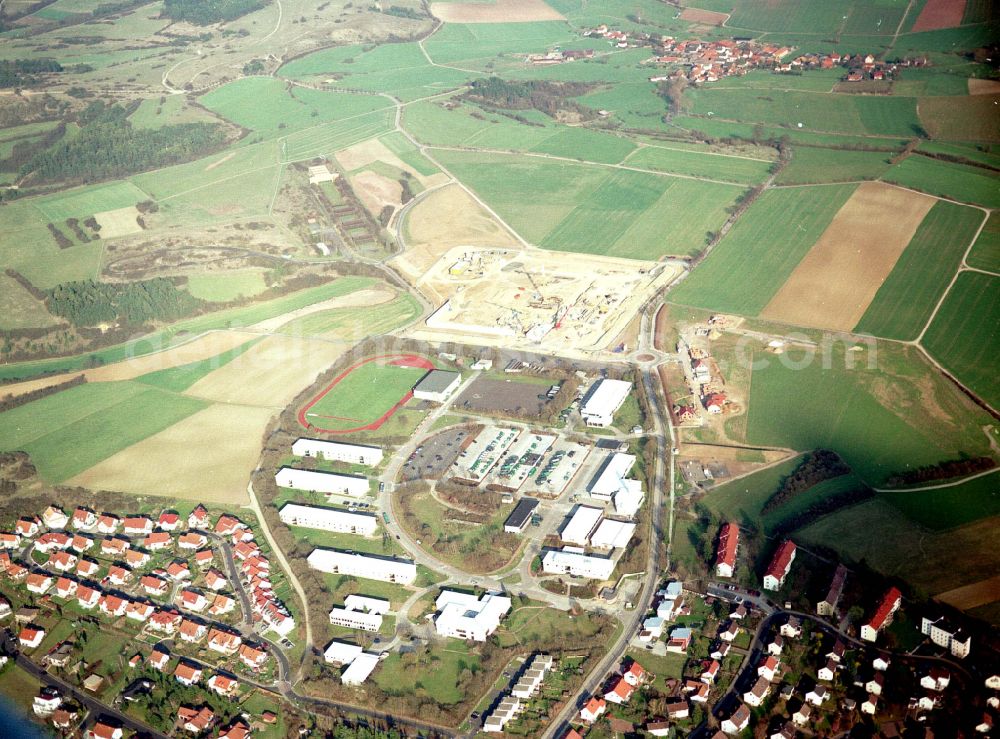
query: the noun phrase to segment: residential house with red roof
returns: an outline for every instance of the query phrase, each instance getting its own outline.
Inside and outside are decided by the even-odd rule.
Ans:
[[[145,623],[155,613],[155,608],[152,604],[140,601],[134,601],[129,603],[126,609],[126,618],[142,623]]]
[[[97,532],[104,534],[113,534],[117,531],[121,524],[121,520],[116,516],[112,514],[103,514],[98,517],[97,526]]]
[[[610,702],[621,705],[627,703],[631,698],[635,688],[624,680],[620,675],[613,680],[611,685],[604,695],[604,699]]]
[[[149,630],[170,635],[174,634],[179,626],[183,618],[180,613],[173,611],[162,609],[152,615],[149,619]]]
[[[56,596],[63,598],[68,598],[73,596],[76,592],[79,584],[74,580],[67,577],[60,577],[56,583]]]
[[[243,643],[239,649],[239,659],[248,667],[253,669],[262,667],[267,661],[267,652],[259,649],[249,644]]]
[[[180,535],[177,540],[178,546],[181,550],[196,550],[204,547],[207,543],[207,537],[201,533],[188,531]]]
[[[173,542],[171,534],[165,531],[154,531],[143,538],[142,546],[150,551],[161,551],[170,548]]]
[[[30,573],[26,579],[26,586],[29,591],[35,594],[41,595],[47,592],[52,586],[54,582],[54,578],[44,573]]]
[[[182,705],[178,710],[178,723],[186,732],[196,735],[202,734],[210,728],[215,720],[215,715],[213,710],[207,705],[200,707],[201,708]]]
[[[23,517],[16,522],[15,533],[24,538],[32,538],[38,535],[41,529],[41,521],[36,517],[29,518]]]
[[[149,661],[153,668],[163,672],[169,662],[169,655],[162,647],[154,647],[151,653]]]
[[[797,546],[790,540],[784,540],[779,546],[772,559],[764,575],[763,584],[763,589],[775,591],[782,587],[790,570],[796,554]]]
[[[164,511],[160,514],[156,527],[163,531],[173,531],[177,529],[180,524],[180,516],[176,512],[170,511]]]
[[[183,618],[179,628],[179,635],[182,640],[191,643],[196,643],[202,640],[206,635],[208,631],[208,627],[204,624],[187,618]]]
[[[114,564],[109,567],[107,578],[110,583],[116,586],[123,586],[132,580],[132,572],[128,568],[118,564]]]
[[[581,720],[587,723],[594,723],[602,715],[607,711],[607,702],[603,699],[599,699],[595,697],[591,697],[581,710],[579,715]]]
[[[730,578],[734,574],[737,558],[740,532],[738,526],[732,522],[726,522],[721,528],[717,545],[715,569],[718,577]]]
[[[194,589],[187,588],[180,591],[179,600],[181,606],[194,611],[199,612],[207,608],[208,602],[204,594]]]
[[[180,562],[176,561],[169,564],[166,569],[168,576],[175,581],[179,581],[185,579],[190,579],[191,575],[190,570],[185,562]]]
[[[236,678],[219,673],[216,673],[207,681],[208,687],[221,696],[230,696],[234,694],[238,691],[239,683]]]
[[[88,610],[96,606],[100,598],[100,592],[96,589],[84,585],[80,585],[77,590],[77,600],[79,607]]]
[[[79,559],[74,555],[66,551],[58,551],[49,558],[49,563],[54,569],[60,572],[64,572],[75,569]]]
[[[216,628],[212,628],[208,634],[208,648],[219,653],[228,655],[236,652],[239,648],[242,642],[241,637],[237,634],[226,631]]]
[[[70,548],[78,553],[82,553],[91,549],[95,545],[94,538],[79,534],[75,534],[72,538]]]
[[[93,510],[81,506],[76,508],[72,516],[71,525],[76,529],[91,530],[96,526],[98,518],[96,514]]]
[[[149,562],[151,558],[150,554],[144,551],[137,549],[129,549],[124,556],[126,564],[133,568],[145,567]]]
[[[214,569],[207,571],[205,578],[206,584],[211,590],[218,591],[224,589],[227,585],[227,581],[224,575],[220,572]]]
[[[188,527],[195,529],[205,529],[210,524],[208,511],[200,504],[194,508],[188,518]]]
[[[890,587],[885,593],[871,619],[861,627],[860,635],[863,640],[875,642],[880,631],[891,623],[895,613],[901,605],[902,595],[896,587]]]
[[[123,532],[129,536],[134,536],[147,535],[153,531],[154,523],[148,516],[132,516],[124,518],[123,525]]]
[[[196,566],[203,569],[212,565],[214,558],[214,551],[211,549],[202,549],[195,553],[194,558]]]
[[[10,550],[18,549],[21,544],[21,537],[18,533],[4,532],[0,532],[0,548]]]
[[[114,725],[103,719],[98,719],[85,733],[86,739],[122,739],[124,732],[122,728]]]
[[[101,543],[101,554],[107,556],[123,556],[124,552],[132,546],[128,539],[121,538],[104,538]]]
[[[64,532],[58,531],[56,532],[50,532],[40,535],[35,543],[35,550],[42,552],[47,552],[55,550],[64,550],[69,548],[72,543],[72,537]]]
[[[174,673],[175,679],[183,684],[190,686],[200,681],[203,673],[202,668],[195,664],[182,660],[177,666]]]
[[[129,602],[121,597],[111,594],[104,594],[99,600],[98,606],[100,611],[105,615],[109,617],[119,617],[124,615]]]

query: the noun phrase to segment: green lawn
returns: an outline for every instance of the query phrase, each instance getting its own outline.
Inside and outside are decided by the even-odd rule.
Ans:
[[[264,273],[261,269],[229,272],[196,274],[188,276],[187,289],[194,297],[211,302],[228,302],[243,297],[252,297],[264,291],[267,287],[264,280]]]
[[[562,21],[537,21],[529,23],[446,24],[426,41],[424,46],[429,56],[438,64],[451,64],[512,53],[520,54],[544,51],[554,44],[577,41],[577,35]]]
[[[952,487],[921,491],[902,491],[880,494],[883,498],[916,522],[932,530],[945,530],[1000,513],[1000,471]]]
[[[410,140],[401,131],[394,131],[380,138],[381,142],[404,162],[414,169],[420,175],[429,176],[439,173],[438,167],[428,160]]]
[[[334,335],[345,340],[355,341],[367,336],[376,336],[385,334],[407,323],[420,315],[422,309],[420,303],[408,293],[403,293],[391,301],[371,306],[361,313],[355,308],[337,308],[319,312],[292,321],[282,327],[281,332],[299,336]]]
[[[970,166],[940,161],[921,156],[909,156],[891,169],[883,176],[885,180],[928,193],[990,208],[1000,208],[1000,187],[995,176],[986,170]]]
[[[1000,374],[1000,354],[997,350],[997,328],[1000,324],[1000,278],[980,273],[963,272],[958,277],[922,340],[924,347],[946,368],[967,386],[995,408],[1000,406],[1000,385],[996,382]]]
[[[118,181],[109,183],[76,188],[56,194],[34,198],[30,201],[39,211],[47,221],[60,222],[72,217],[84,219],[96,213],[135,205],[149,197],[144,191],[127,181]]]
[[[0,415],[4,421],[0,437],[0,449],[27,451],[42,477],[53,482],[61,482],[85,470],[115,453],[174,424],[207,406],[203,401],[130,382],[110,383],[98,394],[86,392],[101,386],[96,384],[79,386],[19,407]]]
[[[836,213],[854,191],[854,185],[832,185],[830,186],[768,190],[762,194],[741,217],[733,228],[686,280],[670,293],[670,299],[674,302],[708,309],[754,316],[761,311],[824,231]]]
[[[425,654],[421,655],[411,662],[409,657],[394,652],[384,661],[373,677],[379,688],[390,695],[410,694],[422,688],[431,699],[441,704],[450,705],[460,702],[465,698],[459,674],[465,669],[478,669],[480,661],[476,655],[469,654],[467,646],[461,640],[448,639]]]
[[[745,184],[753,184],[763,181],[767,176],[773,162],[710,152],[693,151],[689,149],[673,148],[669,144],[644,146],[628,157],[625,163],[629,166]]]
[[[46,227],[48,221],[39,209],[32,204],[36,201],[30,198],[7,203],[0,210],[0,232],[6,237],[0,240],[0,269],[12,268],[17,270],[36,286],[45,290],[62,282],[92,278],[98,275],[103,244],[99,241],[63,249],[59,248],[55,240]]]
[[[776,180],[776,184],[798,184],[857,181],[878,179],[888,168],[892,153],[880,152],[840,150],[798,146],[793,148],[792,159]]]
[[[1000,272],[1000,213],[994,212],[989,217],[967,259],[969,266],[994,272]]]
[[[312,422],[324,428],[345,429],[367,424],[379,418],[396,404],[427,373],[427,369],[383,364],[377,360],[362,365],[347,375],[314,405],[309,409],[307,416]]]
[[[914,348],[880,342],[874,368],[867,368],[868,352],[856,353],[854,370],[845,368],[845,352],[839,345],[817,355],[807,363],[797,351],[776,358],[758,351],[752,355],[755,360],[766,360],[767,366],[755,368],[752,373],[746,440],[751,444],[785,446],[802,451],[823,448],[835,451],[869,484],[877,485],[894,473],[958,457],[962,452],[971,455],[988,454],[987,441],[979,427],[987,422],[985,414],[972,411],[969,404],[954,386],[929,367]],[[977,316],[978,326],[987,326],[982,316]]]
[[[59,323],[59,319],[49,313],[44,304],[36,299],[23,287],[13,279],[0,273],[0,329],[16,329],[53,326]]]
[[[883,337],[904,340],[915,339],[925,325],[938,301],[950,282],[983,218],[982,212],[976,209],[939,200],[927,214],[907,247],[882,285],[854,330]]]

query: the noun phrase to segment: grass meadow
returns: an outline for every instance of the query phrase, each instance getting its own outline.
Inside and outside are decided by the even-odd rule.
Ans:
[[[940,161],[921,156],[909,156],[886,172],[883,178],[887,181],[928,193],[962,202],[980,205],[989,208],[1000,208],[1000,189],[995,178],[989,171],[965,165]]]
[[[753,316],[760,312],[820,236],[836,213],[856,189],[851,185],[833,185],[821,187],[776,189],[764,192],[741,217],[733,228],[686,280],[670,293],[670,301],[702,308]],[[775,230],[775,223],[783,224],[783,233]]]
[[[221,273],[206,273],[189,275],[187,281],[187,289],[194,297],[211,302],[228,302],[243,297],[251,297],[266,290],[263,270],[246,270]]]
[[[785,185],[844,182],[878,179],[890,166],[889,161],[893,155],[887,152],[855,151],[796,146],[793,150],[792,158],[776,179],[776,184]]]
[[[624,163],[628,166],[650,169],[663,172],[708,178],[749,185],[761,182],[766,178],[772,165],[771,161],[715,153],[707,151],[702,152],[665,146],[643,146],[627,157]]]
[[[939,200],[927,214],[891,272],[882,285],[854,330],[882,337],[903,340],[914,340],[926,324],[934,308],[950,282],[983,218],[982,212],[976,209]]]
[[[16,281],[7,275],[0,274],[0,329],[17,329],[52,326],[59,323],[59,319],[49,313],[44,304],[38,300]]]
[[[802,351],[790,350],[782,359],[760,352],[753,353],[754,360],[766,360],[767,366],[754,368],[751,378],[746,438],[747,443],[787,447],[799,450],[823,448],[837,452],[864,481],[876,487],[893,473],[958,457],[962,453],[973,455],[987,453],[988,443],[979,426],[986,421],[953,385],[933,370],[913,347],[879,343],[875,369],[867,368],[867,352],[856,353],[854,369],[845,366],[847,352],[837,345],[825,353],[828,368],[824,368],[824,353],[820,352],[809,362],[802,361]]]
[[[7,450],[23,450],[29,453],[41,476],[51,482],[61,482],[87,469],[117,452],[168,427],[205,407],[206,403],[196,399],[174,394],[138,383],[125,382],[82,385],[10,410],[0,415],[0,448]]]
[[[1000,213],[994,212],[989,217],[982,231],[967,258],[969,266],[994,272],[1000,272]]]
[[[360,316],[357,308],[337,308],[319,312],[293,320],[281,328],[281,332],[295,336],[314,336],[335,337],[350,341],[356,341],[367,336],[376,336],[385,334],[405,324],[419,316],[422,310],[420,303],[413,296],[403,293],[392,301],[370,306]]]
[[[262,337],[258,337],[223,353],[210,358],[179,366],[151,372],[136,378],[137,382],[171,392],[181,393],[191,387],[194,383],[219,368],[227,364],[259,342]]]
[[[948,530],[975,521],[1000,514],[1000,498],[997,494],[999,470],[989,475],[971,480],[952,487],[933,490],[902,490],[890,493],[881,493],[882,497],[914,521],[931,530]]]
[[[1000,372],[1000,354],[996,350],[997,327],[1000,323],[1000,277],[973,272],[964,272],[959,275],[922,340],[922,344],[938,361],[964,384],[995,408],[1000,406],[1000,387],[997,382]]]
[[[312,406],[307,413],[307,418],[318,426],[328,429],[349,429],[375,421],[401,400],[426,373],[427,369],[382,364],[377,362],[369,362],[352,371]]]
[[[473,189],[527,239],[547,249],[600,254],[639,259],[655,259],[667,254],[692,254],[704,247],[707,232],[718,228],[726,218],[725,208],[734,202],[742,187],[567,162],[520,156],[438,151],[435,157]]]

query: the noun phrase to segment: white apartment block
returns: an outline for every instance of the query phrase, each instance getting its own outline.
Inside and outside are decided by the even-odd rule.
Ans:
[[[436,631],[441,636],[473,640],[482,642],[497,629],[503,616],[509,612],[512,604],[511,599],[496,593],[486,593],[480,598],[470,594],[447,590],[443,590],[436,600],[435,608],[439,612],[435,620]]]
[[[921,619],[921,633],[929,637],[934,644],[948,649],[953,656],[964,659],[971,651],[971,637],[947,622],[942,618],[932,620],[925,616]]]
[[[328,494],[340,494],[352,497],[361,497],[368,493],[370,488],[368,479],[363,477],[328,472],[305,470],[288,467],[283,467],[275,474],[275,482],[280,487]]]
[[[295,456],[304,457],[313,457],[330,461],[335,461],[368,466],[377,466],[383,459],[383,452],[381,448],[370,446],[303,438],[299,438],[292,445],[292,452]]]
[[[321,548],[315,548],[306,559],[309,566],[320,571],[335,574],[343,574],[368,579],[405,584],[411,584],[417,577],[416,565],[413,561]]]
[[[578,577],[591,579],[606,580],[610,578],[615,566],[615,562],[612,558],[584,554],[582,549],[574,547],[565,547],[561,550],[549,550],[543,558],[542,563],[543,572],[550,574],[566,574]]]
[[[366,536],[372,536],[377,530],[377,518],[374,514],[349,512],[344,510],[292,503],[287,503],[279,511],[279,519],[286,524],[335,532],[355,534]]]

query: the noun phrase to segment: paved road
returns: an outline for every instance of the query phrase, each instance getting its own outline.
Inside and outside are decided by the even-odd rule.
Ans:
[[[13,657],[17,666],[30,674],[44,684],[58,689],[64,697],[71,697],[90,712],[91,717],[107,717],[116,721],[124,727],[140,735],[154,739],[168,739],[167,735],[154,729],[145,723],[131,717],[114,708],[109,706],[58,677],[49,673],[19,651],[15,639],[8,629],[2,634],[2,648],[5,653]]]

